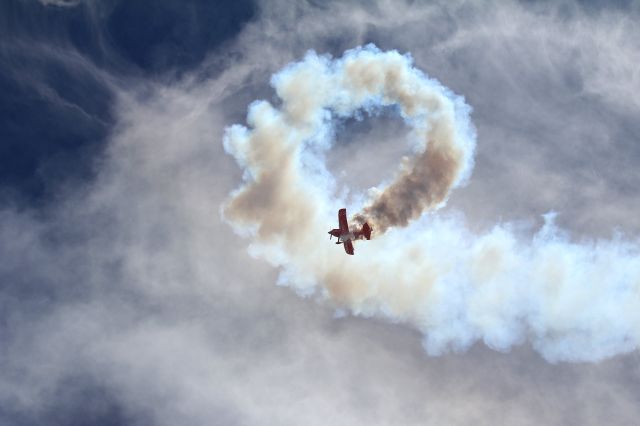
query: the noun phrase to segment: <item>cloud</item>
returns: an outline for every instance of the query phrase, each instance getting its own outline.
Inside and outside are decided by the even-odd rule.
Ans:
[[[39,0],[43,5],[47,6],[68,7],[72,7],[77,6],[82,3],[83,0]]]
[[[446,44],[475,20],[505,9],[511,21],[526,23],[531,11],[524,6],[495,4],[480,15],[460,4],[441,7],[379,2],[377,7],[338,3],[319,8],[278,3],[264,4],[257,20],[246,27],[224,53],[211,56],[201,72],[170,83],[128,80],[116,94],[116,123],[96,179],[76,188],[44,212],[2,209],[2,331],[0,393],[3,405],[39,415],[33,423],[54,424],[51,412],[37,410],[65,394],[64,378],[78,374],[87,384],[96,383],[124,410],[130,423],[241,424],[425,424],[511,423],[530,424],[631,424],[638,418],[638,352],[594,364],[548,364],[525,343],[505,355],[475,344],[466,354],[427,357],[417,334],[407,327],[351,317],[334,318],[334,311],[276,285],[277,273],[266,263],[246,255],[246,242],[219,220],[219,206],[242,179],[240,171],[222,149],[224,127],[242,120],[248,104],[258,98],[270,99],[269,76],[310,49],[337,54],[368,41],[414,55],[415,65],[468,99],[478,131],[476,165],[468,186],[455,190],[441,214],[460,209],[473,229],[490,230],[497,219],[523,219],[516,231],[529,234],[541,212],[559,210],[557,221],[579,238],[602,234],[616,225],[629,231],[637,230],[634,199],[627,186],[636,183],[628,165],[637,158],[631,137],[635,129],[626,116],[635,101],[623,95],[615,108],[598,97],[573,97],[559,73],[567,64],[541,70],[535,64],[545,57],[544,49],[533,41],[504,44],[514,35],[498,31],[507,21],[499,14],[461,44]],[[377,154],[345,141],[327,154],[329,164],[341,164],[339,154],[352,149],[364,162]],[[560,37],[564,27],[552,17],[540,16],[539,26]],[[578,14],[571,19],[586,27],[604,25],[603,20]],[[379,159],[380,168],[396,167],[399,157]],[[360,130],[347,121],[344,134],[358,136]],[[222,64],[224,71],[211,77],[205,70]],[[371,170],[366,178],[376,183],[379,170]],[[562,57],[564,50],[557,46],[546,52]],[[586,172],[595,167],[600,178]],[[371,118],[374,128],[383,117]]]

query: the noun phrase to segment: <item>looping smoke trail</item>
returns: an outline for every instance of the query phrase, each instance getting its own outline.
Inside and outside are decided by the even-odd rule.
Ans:
[[[552,214],[545,217],[546,225],[529,244],[518,240],[505,224],[484,235],[472,235],[459,220],[423,214],[444,204],[451,189],[465,182],[472,170],[475,135],[464,100],[414,68],[410,57],[370,45],[345,52],[342,58],[334,59],[312,53],[274,75],[271,82],[282,104],[277,107],[264,100],[250,104],[246,126],[234,125],[227,128],[223,146],[244,171],[244,184],[233,193],[222,208],[224,218],[239,234],[251,238],[250,254],[263,258],[281,270],[278,284],[289,286],[302,295],[315,295],[356,315],[384,317],[392,321],[410,324],[424,333],[423,345],[429,354],[464,350],[480,339],[494,349],[504,351],[527,340],[548,360],[596,360],[638,348],[640,341],[640,263],[637,244],[620,241],[606,241],[580,245],[568,242],[554,226]],[[335,182],[324,165],[322,154],[332,146],[332,119],[397,104],[400,115],[412,129],[410,139],[415,155],[402,163],[392,183],[378,192],[354,219],[372,222],[376,239],[356,244],[356,256],[345,256],[341,249],[322,241],[335,221],[336,210],[347,203],[335,197]]]
[[[343,58],[335,61],[309,53],[304,61],[292,65],[273,77],[272,82],[282,102],[281,111],[276,110],[266,101],[255,103],[250,109],[248,121],[255,129],[253,137],[258,140],[263,137],[258,117],[273,114],[273,120],[282,120],[283,132],[293,145],[303,145],[318,135],[326,136],[332,114],[343,117],[350,116],[360,109],[369,110],[379,106],[398,105],[401,116],[412,129],[411,136],[415,156],[403,162],[394,181],[376,196],[362,212],[354,216],[354,221],[362,223],[369,221],[376,234],[384,233],[391,226],[405,226],[428,210],[441,206],[452,189],[471,173],[475,142],[475,133],[468,120],[470,109],[463,99],[454,95],[450,91],[411,66],[411,58],[395,52],[382,52],[370,44],[366,47],[346,52]],[[236,132],[246,132],[245,128],[231,128],[228,134],[226,148],[238,158]],[[275,155],[275,148],[268,153]],[[287,158],[286,165],[293,159]]]

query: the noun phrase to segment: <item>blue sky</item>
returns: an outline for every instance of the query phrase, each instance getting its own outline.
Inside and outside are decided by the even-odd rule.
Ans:
[[[213,52],[240,31],[244,23],[252,18],[256,8],[249,2],[217,2],[195,1],[183,3],[168,1],[152,2],[81,2],[74,6],[57,6],[57,2],[11,1],[2,4],[3,67],[2,132],[2,158],[12,158],[2,168],[2,190],[30,201],[41,201],[55,191],[51,186],[69,179],[83,180],[91,177],[91,161],[99,154],[114,125],[112,88],[105,78],[123,83],[148,78],[169,78],[197,67],[208,52]]]
[[[507,352],[494,351],[480,341],[464,352],[431,357],[422,349],[421,336],[410,327],[374,319],[337,315],[333,305],[302,297],[277,283],[279,270],[247,254],[247,242],[220,220],[219,207],[241,182],[242,172],[221,147],[225,127],[244,122],[248,104],[257,98],[278,102],[269,83],[270,76],[311,49],[338,57],[347,49],[368,43],[412,54],[416,66],[459,94],[473,107],[472,120],[478,132],[475,167],[467,186],[453,191],[441,217],[463,217],[471,232],[485,233],[499,223],[508,223],[525,239],[541,228],[543,214],[556,210],[558,224],[574,242],[623,238],[637,242],[640,175],[636,172],[640,155],[640,100],[638,6],[636,2],[319,2],[243,1],[7,0],[0,5],[0,383],[0,423],[13,425],[332,424],[633,424],[640,414],[640,366],[637,348],[596,363],[550,363],[526,340]],[[406,130],[385,114],[370,120],[341,123],[335,148],[327,154],[328,169],[342,185],[358,192],[389,178],[406,148],[393,138]]]

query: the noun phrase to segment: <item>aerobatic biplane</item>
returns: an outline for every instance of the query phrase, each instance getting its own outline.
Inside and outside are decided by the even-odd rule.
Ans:
[[[346,213],[346,209],[343,208],[338,211],[338,220],[339,228],[329,231],[330,239],[334,236],[339,240],[335,244],[343,244],[344,249],[347,254],[352,255],[354,254],[353,240],[365,239],[370,240],[372,228],[366,222],[362,227],[362,229],[351,232],[350,233]]]

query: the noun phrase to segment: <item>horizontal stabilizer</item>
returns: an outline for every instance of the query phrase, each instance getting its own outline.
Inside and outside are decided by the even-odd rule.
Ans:
[[[371,239],[371,235],[372,229],[369,225],[368,223],[365,223],[362,228],[362,233],[368,241],[369,240]]]

